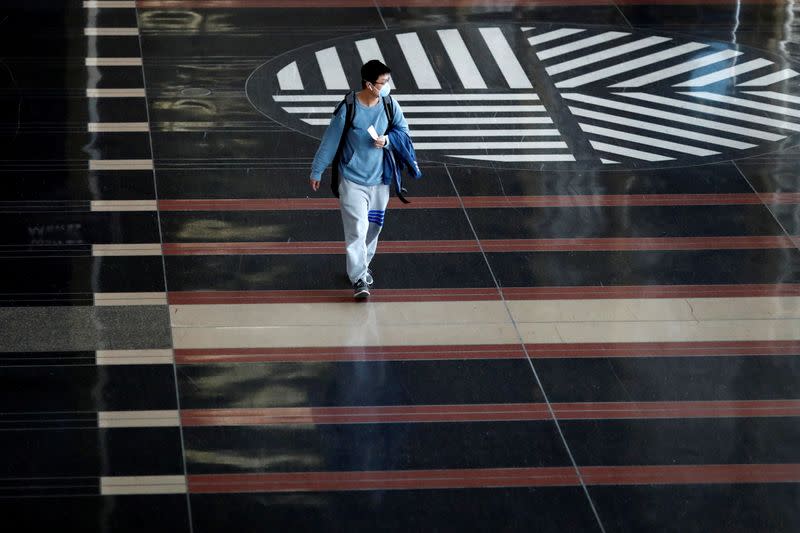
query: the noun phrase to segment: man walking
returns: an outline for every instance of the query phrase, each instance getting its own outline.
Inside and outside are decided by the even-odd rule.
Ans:
[[[313,191],[319,190],[322,172],[333,163],[333,174],[342,178],[337,184],[333,182],[334,194],[339,195],[346,247],[347,274],[353,287],[355,299],[368,298],[373,280],[369,265],[377,249],[378,237],[382,228],[391,189],[384,174],[384,150],[389,149],[389,139],[386,133],[389,129],[398,129],[408,134],[408,125],[396,100],[389,98],[390,69],[379,60],[370,60],[361,67],[361,91],[349,94],[337,108],[324,134],[312,165],[310,184]]]

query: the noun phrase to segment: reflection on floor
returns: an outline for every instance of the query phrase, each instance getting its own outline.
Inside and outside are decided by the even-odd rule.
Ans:
[[[3,221],[0,293],[0,444],[7,458],[0,474],[0,508],[12,531],[283,531],[800,531],[800,151],[800,93],[795,8],[778,0],[666,4],[653,0],[563,2],[455,0],[216,1],[176,0],[69,2],[19,2],[0,8],[0,29],[5,45],[0,133],[0,217]],[[358,81],[358,65],[379,56],[393,67],[393,93],[408,115],[425,177],[408,185],[411,205],[392,200],[374,269],[376,284],[370,303],[355,305],[346,279],[338,204],[326,191],[307,191],[310,162],[333,105]]]

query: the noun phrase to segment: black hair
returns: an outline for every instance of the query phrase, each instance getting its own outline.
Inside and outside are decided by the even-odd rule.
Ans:
[[[365,63],[361,68],[362,88],[365,88],[367,82],[374,84],[380,76],[391,73],[391,70],[379,60],[374,59]]]

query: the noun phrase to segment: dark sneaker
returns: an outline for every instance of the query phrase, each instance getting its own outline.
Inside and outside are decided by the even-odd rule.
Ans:
[[[374,280],[370,269],[368,269],[364,279],[367,285],[371,286],[374,284]]]
[[[369,287],[365,281],[360,279],[353,285],[354,293],[354,299],[367,299],[370,295]]]

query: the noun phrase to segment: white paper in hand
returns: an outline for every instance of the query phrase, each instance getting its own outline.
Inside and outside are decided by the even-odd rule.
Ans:
[[[377,140],[379,137],[373,125],[370,125],[367,131],[369,133],[373,140]]]

